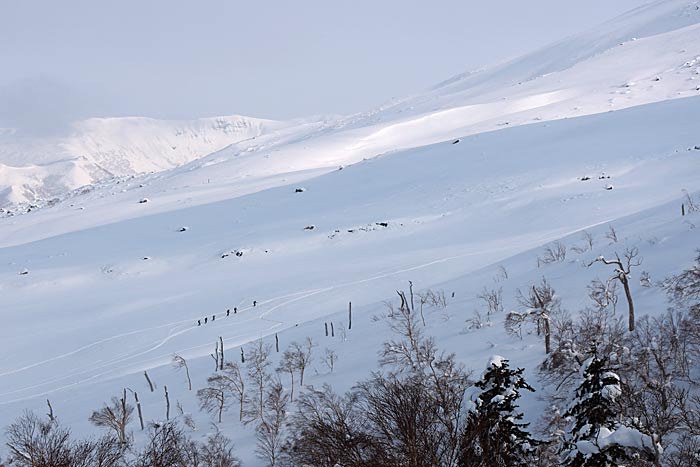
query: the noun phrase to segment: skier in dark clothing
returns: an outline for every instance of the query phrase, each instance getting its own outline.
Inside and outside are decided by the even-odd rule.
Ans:
[[[255,307],[257,303],[257,302],[255,299],[253,302],[253,307]]]
[[[237,307],[234,307],[234,314],[237,314]]]
[[[230,316],[230,309],[227,309],[226,314],[227,317]]]
[[[205,317],[204,320],[205,325],[207,323],[207,319],[209,318]]]
[[[201,319],[198,319],[198,326],[201,326]]]
[[[212,321],[215,321],[215,315],[212,315]]]

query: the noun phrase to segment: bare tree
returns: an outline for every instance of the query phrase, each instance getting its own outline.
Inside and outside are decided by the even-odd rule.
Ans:
[[[188,383],[188,390],[192,391],[192,385],[188,366],[187,362],[184,357],[176,354],[172,358],[172,363],[174,367],[178,370],[184,368],[185,370]]]
[[[290,376],[290,401],[294,401],[294,373],[298,370],[297,353],[293,350],[292,346],[284,351],[281,359],[276,371],[281,373],[282,372],[287,372]]]
[[[545,350],[548,355],[551,351],[551,341],[550,318],[553,312],[557,311],[560,306],[560,300],[556,297],[555,291],[544,277],[539,285],[533,285],[526,295],[519,290],[517,292],[517,299],[519,303],[524,309],[524,313],[532,320],[536,323],[538,335],[544,335],[545,345]]]
[[[250,402],[250,407],[248,411],[248,417],[247,424],[257,419],[261,419],[263,415],[265,389],[271,377],[269,373],[269,368],[271,364],[270,358],[271,346],[263,343],[262,339],[259,339],[248,354],[247,365],[247,373],[249,378],[252,382],[256,396]]]
[[[338,358],[337,354],[331,349],[326,347],[324,357],[324,362],[329,369],[331,373],[333,372],[336,361],[337,362]]]
[[[116,397],[112,397],[110,405],[106,404],[99,410],[93,412],[89,419],[93,424],[99,427],[105,427],[114,431],[120,443],[126,445],[128,442],[126,431],[126,427],[130,421],[134,409],[132,405],[128,404],[126,397],[126,389],[124,389],[123,394],[121,398]]]
[[[619,255],[615,253],[615,259],[608,260],[604,256],[600,256],[589,265],[589,266],[596,262],[601,262],[605,264],[614,266],[614,272],[608,282],[618,281],[622,284],[628,304],[628,322],[629,332],[634,331],[635,320],[634,305],[630,289],[630,283],[629,281],[631,268],[641,266],[642,260],[638,257],[639,253],[638,248],[634,247],[625,249],[624,259],[620,259]]]
[[[269,467],[274,467],[280,464],[280,460],[282,453],[282,448],[285,437],[284,429],[286,422],[286,410],[289,399],[284,392],[282,385],[278,382],[274,382],[270,387],[266,394],[262,415],[256,427],[257,442],[256,453],[259,458],[266,461]]]
[[[228,382],[222,374],[216,373],[207,378],[207,387],[197,390],[197,396],[199,400],[201,409],[211,413],[217,413],[218,422],[221,423],[223,411],[229,406],[230,402],[228,388]]]
[[[222,374],[228,383],[228,390],[231,392],[238,402],[239,406],[239,421],[243,421],[244,412],[244,408],[247,398],[245,389],[245,381],[240,366],[234,362],[227,362],[224,367]]]
[[[244,409],[244,405],[247,401],[245,389],[245,382],[240,368],[238,364],[234,362],[226,362],[222,371],[212,374],[207,380],[207,387],[201,389],[196,392],[200,402],[200,407],[208,412],[217,414],[217,418],[220,424],[222,417],[222,413],[228,409],[234,400],[238,402],[239,408],[239,421],[243,421]]]
[[[461,365],[457,363],[454,354],[439,353],[433,338],[424,336],[421,329],[417,324],[411,301],[406,299],[405,293],[397,292],[401,302],[397,310],[391,302],[387,304],[388,311],[387,316],[389,327],[397,336],[384,344],[380,356],[380,365],[392,369],[387,378],[376,374],[372,386],[379,384],[381,393],[392,392],[394,387],[408,385],[414,396],[422,400],[425,396],[430,398],[424,401],[427,407],[440,408],[434,412],[433,428],[440,438],[434,440],[436,444],[431,449],[435,454],[434,465],[453,465],[459,453],[459,437],[464,419],[462,407],[464,391],[468,382],[468,376]],[[406,375],[403,379],[399,380],[398,375]],[[431,410],[425,411],[427,417]],[[422,387],[414,387],[417,383]],[[364,390],[365,395],[370,394]]]
[[[303,388],[304,382],[304,376],[306,368],[312,363],[312,351],[315,345],[310,337],[307,337],[303,344],[292,342],[291,347],[295,357],[300,378],[299,386]]]

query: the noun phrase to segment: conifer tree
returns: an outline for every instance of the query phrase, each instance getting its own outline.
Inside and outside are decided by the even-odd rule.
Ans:
[[[599,358],[595,352],[582,366],[583,380],[577,388],[575,399],[564,415],[573,419],[562,450],[564,467],[615,467],[621,465],[630,465],[634,452],[648,451],[651,447],[651,438],[633,428],[627,426],[620,422],[619,410],[615,401],[622,392],[620,378],[609,366],[607,357]]]
[[[525,467],[532,465],[531,455],[538,442],[532,439],[527,429],[529,423],[522,423],[523,414],[519,411],[516,402],[521,396],[520,390],[535,391],[522,377],[523,369],[510,369],[507,360],[501,357],[492,357],[488,367],[481,380],[475,383],[471,398],[473,405],[469,413],[462,439],[462,450],[459,461],[459,466],[480,467]]]

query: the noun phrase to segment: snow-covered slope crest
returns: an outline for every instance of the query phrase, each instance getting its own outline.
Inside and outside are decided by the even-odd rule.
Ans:
[[[92,118],[74,123],[69,135],[38,138],[28,138],[11,131],[0,132],[0,206],[11,203],[32,202],[59,195],[73,189],[111,177],[166,170],[182,165],[235,143],[253,139],[261,135],[284,127],[285,123],[239,116],[227,116],[192,120],[172,121],[138,117],[110,118]]]

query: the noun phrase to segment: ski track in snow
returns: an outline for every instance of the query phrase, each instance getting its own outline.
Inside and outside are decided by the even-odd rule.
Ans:
[[[180,328],[193,320],[178,320],[172,322],[144,329],[132,331],[102,339],[50,359],[0,374],[4,376],[28,370],[83,352],[107,342],[172,326],[165,338],[143,350],[117,356],[110,360],[99,362],[100,366],[89,366],[79,371],[74,370],[62,377],[44,380],[39,384],[25,386],[8,392],[0,393],[1,398],[47,386],[51,386],[67,379],[100,370],[101,372],[84,379],[37,393],[28,394],[19,398],[0,400],[0,405],[14,403],[49,394],[93,382],[102,381],[102,377],[107,376],[111,379],[128,373],[150,368],[152,363],[179,353],[208,349],[211,344],[205,344],[182,348],[170,353],[150,357],[144,360],[131,361],[158,350],[170,341],[201,327],[194,325],[187,325],[184,329]],[[240,309],[235,316],[251,310],[255,310],[267,304],[293,297],[268,309],[259,315],[242,320],[229,320],[220,328],[224,329],[257,320],[269,321],[272,325],[259,334],[259,338],[264,337],[288,323],[267,318],[272,313],[297,302],[341,289],[372,282],[476,255],[506,251],[511,247],[500,247],[487,250],[474,251],[440,258],[409,267],[378,274],[365,278],[341,283],[319,289],[312,289],[296,292],[273,298],[259,301],[257,307],[249,306]],[[252,340],[249,334],[236,334],[223,336],[225,342],[236,341],[236,346],[244,345]],[[552,235],[543,239],[542,244],[573,233],[608,223],[604,221],[585,226],[563,234]],[[129,362],[128,367],[113,367],[124,362]]]

